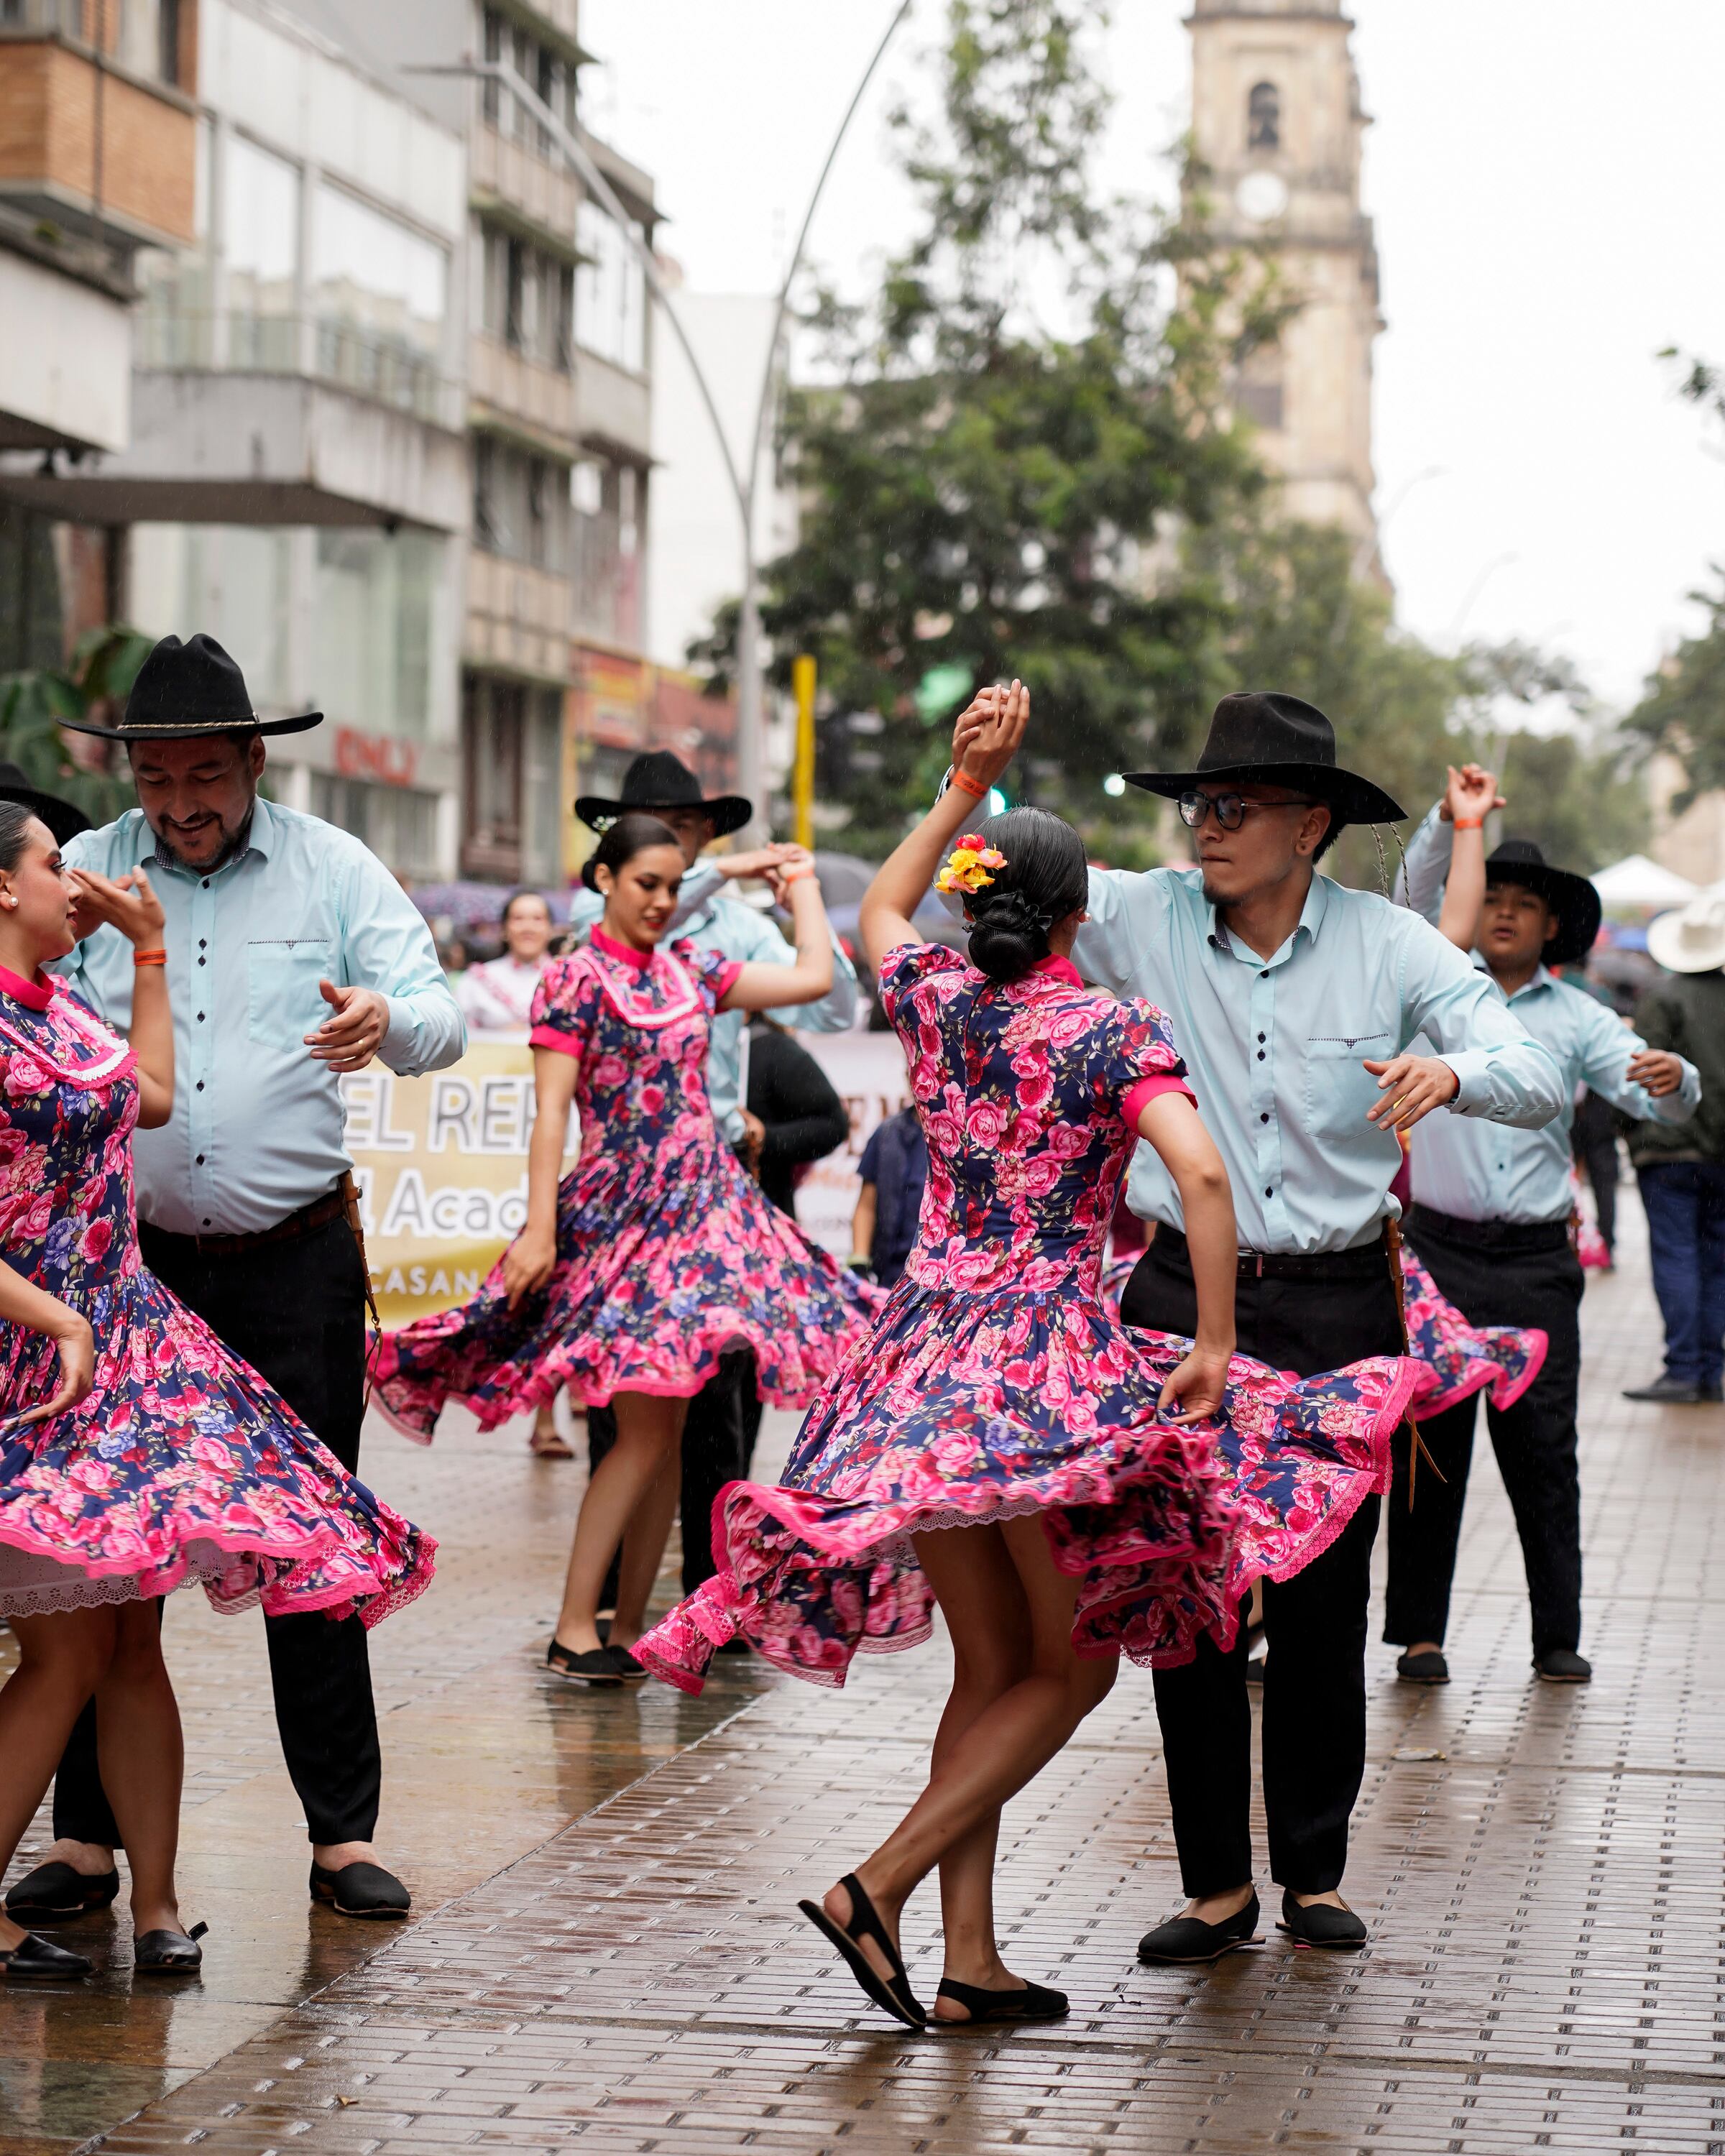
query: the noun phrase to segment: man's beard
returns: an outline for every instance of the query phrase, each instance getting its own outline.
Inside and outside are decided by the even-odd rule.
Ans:
[[[224,866],[248,847],[252,814],[249,811],[236,832],[229,834],[223,826],[223,843],[214,856],[208,860],[193,860],[181,851],[166,829],[156,832],[158,850],[171,861],[190,872],[208,875]]]

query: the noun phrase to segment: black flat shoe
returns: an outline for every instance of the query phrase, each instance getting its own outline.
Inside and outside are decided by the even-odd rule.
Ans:
[[[564,1646],[554,1638],[547,1649],[546,1667],[569,1681],[598,1687],[619,1688],[624,1680],[614,1657],[615,1651],[607,1645],[591,1650],[578,1651]]]
[[[1550,1683],[1569,1684],[1585,1684],[1589,1682],[1593,1673],[1590,1663],[1574,1650],[1560,1647],[1546,1650],[1534,1657],[1532,1665],[1540,1680]]]
[[[208,1924],[201,1921],[183,1933],[161,1928],[134,1937],[134,1974],[173,1975],[196,1974],[201,1969],[202,1954],[198,1941],[208,1933]]]
[[[644,1680],[649,1673],[645,1666],[626,1648],[608,1644],[603,1651],[610,1657],[612,1668],[625,1684]]]
[[[1450,1681],[1445,1657],[1441,1651],[1432,1650],[1416,1654],[1404,1652],[1397,1658],[1396,1671],[1399,1681],[1412,1685],[1430,1686],[1447,1685]]]
[[[906,2025],[921,2030],[927,2025],[927,2014],[911,1991],[902,1958],[886,1933],[868,1896],[854,1875],[846,1874],[840,1882],[850,1899],[849,1926],[840,1926],[818,1902],[800,1899],[797,1907],[839,1953],[867,1997]],[[869,1961],[859,1942],[871,1938],[880,1948],[891,1970],[891,1977],[884,1979]]]
[[[1023,1987],[997,1989],[972,1986],[944,1978],[938,1985],[937,1998],[947,1998],[967,2010],[967,2020],[958,2020],[933,2014],[927,2025],[945,2029],[963,2029],[989,2023],[1026,2023],[1051,2021],[1064,2018],[1070,2012],[1067,1995],[1056,1989],[1027,1982]]]
[[[1284,1893],[1282,1917],[1276,1928],[1291,1936],[1298,1946],[1357,1951],[1367,1943],[1368,1933],[1364,1922],[1352,1911],[1321,1902],[1302,1907],[1290,1891]]]
[[[116,1868],[95,1875],[81,1875],[70,1866],[57,1860],[36,1867],[14,1885],[6,1896],[6,1914],[14,1921],[26,1925],[66,1921],[110,1906],[118,1896],[120,1882]]]
[[[1214,1963],[1231,1951],[1262,1943],[1257,1930],[1260,1912],[1255,1892],[1236,1914],[1213,1924],[1184,1916],[1168,1920],[1146,1934],[1138,1943],[1137,1958],[1147,1964],[1199,1964]]]
[[[1697,1404],[1704,1403],[1706,1395],[1699,1384],[1661,1377],[1644,1386],[1624,1389],[1622,1397],[1631,1401],[1673,1404]]]
[[[411,1897],[404,1884],[382,1867],[367,1861],[356,1861],[337,1869],[326,1869],[314,1861],[310,1869],[310,1892],[314,1900],[332,1905],[337,1914],[354,1918],[383,1920],[404,1918],[411,1910]]]
[[[92,1974],[93,1964],[88,1958],[59,1947],[30,1931],[15,1948],[0,1951],[0,1967],[8,1979],[78,1979]]]

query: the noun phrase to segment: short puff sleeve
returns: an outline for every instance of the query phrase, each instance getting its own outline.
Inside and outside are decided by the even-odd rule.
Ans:
[[[968,962],[946,945],[932,942],[903,943],[886,953],[877,977],[880,1004],[889,1023],[900,1030],[899,1004],[919,986],[937,977],[965,972]]]
[[[1122,1120],[1134,1132],[1145,1106],[1163,1093],[1175,1091],[1196,1102],[1186,1080],[1186,1067],[1174,1045],[1163,1014],[1148,1001],[1126,998],[1112,1007],[1101,1030],[1096,1075],[1100,1090],[1117,1103]]]
[[[551,962],[542,975],[531,1005],[529,1045],[579,1057],[584,1052],[592,1024],[599,988],[584,952]]]
[[[711,1016],[743,971],[742,962],[681,938],[670,947],[675,956],[693,976]]]

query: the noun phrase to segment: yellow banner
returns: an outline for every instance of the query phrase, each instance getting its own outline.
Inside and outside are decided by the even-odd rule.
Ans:
[[[392,1327],[470,1299],[526,1219],[527,1145],[534,1119],[532,1052],[520,1036],[493,1036],[475,1040],[456,1065],[421,1078],[400,1078],[377,1065],[341,1080],[347,1116],[347,1139],[360,1188],[370,1276],[382,1322]]]

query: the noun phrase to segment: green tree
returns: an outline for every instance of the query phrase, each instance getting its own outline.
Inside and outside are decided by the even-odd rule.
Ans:
[[[1671,807],[1680,814],[1700,793],[1725,786],[1725,567],[1714,566],[1719,588],[1692,592],[1688,597],[1705,612],[1705,624],[1696,634],[1685,638],[1648,681],[1641,701],[1629,715],[1625,728],[1651,748],[1670,754],[1682,766],[1687,783],[1672,799]]]
[[[806,506],[799,544],[767,570],[763,619],[783,670],[798,649],[814,653],[834,715],[821,726],[819,795],[850,812],[845,842],[866,850],[890,845],[943,764],[946,720],[973,685],[1010,674],[1026,679],[1037,697],[1036,744],[1008,783],[1014,794],[1066,808],[1098,801],[1106,773],[1186,742],[1216,689],[1225,603],[1220,587],[1170,560],[1168,535],[1234,515],[1266,485],[1246,431],[1221,416],[1227,369],[1279,320],[1273,285],[1249,261],[1209,262],[1189,230],[1156,220],[1142,206],[1099,199],[1087,164],[1107,99],[1094,72],[1091,38],[1105,18],[1097,0],[949,0],[937,124],[897,116],[900,153],[921,205],[918,233],[865,307],[818,304],[828,378],[790,397],[783,441]],[[732,638],[728,616],[702,653],[721,664]],[[1176,262],[1184,270],[1178,303],[1168,299]]]
[[[135,630],[117,627],[92,630],[80,640],[67,668],[38,667],[0,676],[0,758],[18,764],[33,786],[74,803],[97,824],[110,820],[133,803],[131,787],[121,776],[74,763],[60,728],[62,721],[110,712],[122,703],[153,640]]]

